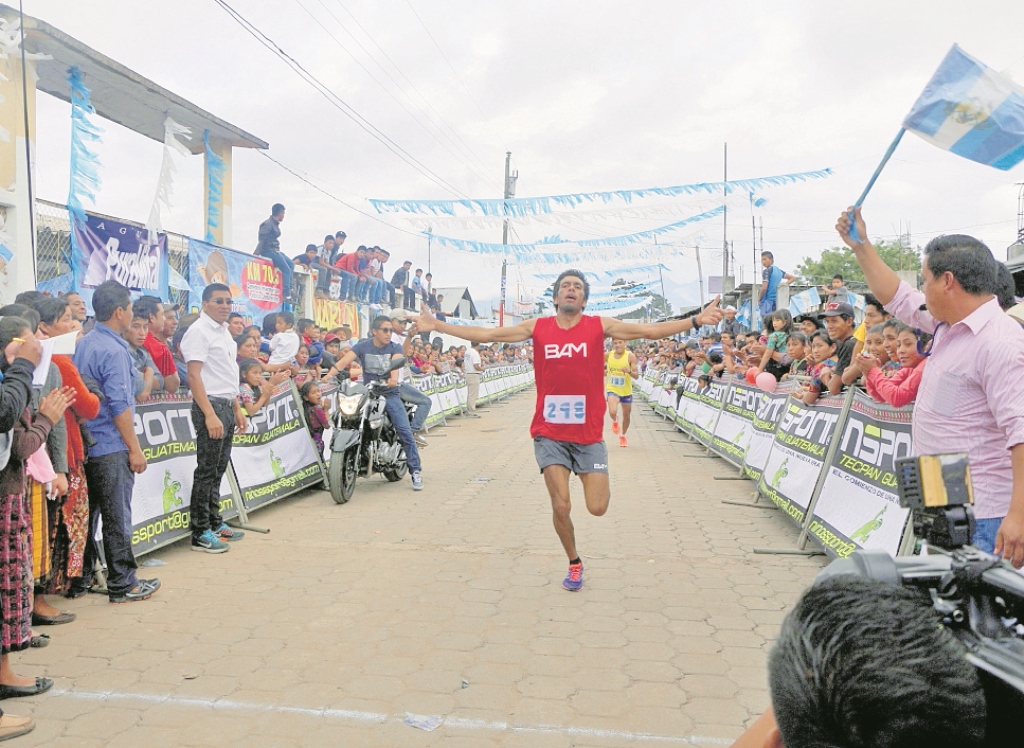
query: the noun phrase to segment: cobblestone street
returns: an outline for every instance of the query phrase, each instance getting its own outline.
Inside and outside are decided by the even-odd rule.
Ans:
[[[585,568],[583,591],[571,594],[560,587],[567,563],[551,524],[549,504],[527,431],[534,395],[530,390],[486,410],[480,420],[455,419],[449,428],[434,429],[423,455],[426,490],[414,494],[408,480],[395,484],[361,478],[351,503],[338,507],[324,490],[304,493],[252,515],[252,523],[271,528],[269,536],[250,532],[225,555],[198,554],[181,543],[153,554],[168,565],[140,570],[140,577],[160,576],[164,587],[151,601],[115,606],[96,594],[60,605],[79,614],[75,624],[40,629],[54,638],[49,647],[11,657],[19,673],[52,677],[57,683],[48,695],[4,701],[5,711],[35,716],[38,726],[18,746],[446,746],[532,746],[727,745],[767,704],[765,659],[785,611],[825,562],[821,557],[754,555],[753,547],[792,548],[798,531],[777,512],[722,504],[720,499],[750,500],[751,482],[713,480],[738,472],[719,459],[709,458],[638,401],[628,450],[609,445],[613,497],[606,517],[587,516],[578,482],[573,484],[577,538]]]

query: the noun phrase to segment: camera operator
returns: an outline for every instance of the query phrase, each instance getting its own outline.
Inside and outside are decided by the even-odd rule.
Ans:
[[[971,748],[984,745],[987,713],[985,689],[974,666],[966,658],[966,649],[949,630],[939,625],[935,611],[911,590],[869,578],[847,575],[823,579],[807,590],[784,621],[768,663],[772,706],[734,743],[732,748],[795,748],[826,746],[837,748]]]
[[[909,326],[934,335],[931,347],[921,352],[930,358],[923,372],[913,415],[913,450],[915,455],[960,452],[969,454],[975,491],[977,527],[974,544],[981,550],[1004,556],[1018,569],[1024,566],[1024,403],[1019,384],[1024,368],[1024,330],[1002,311],[994,294],[998,284],[998,264],[985,244],[967,235],[936,236],[924,249],[921,291],[915,290],[886,265],[867,239],[860,242],[852,240],[850,216],[843,212],[835,226],[844,242],[853,250],[871,290],[887,310]],[[859,207],[853,213],[859,237],[868,235]]]

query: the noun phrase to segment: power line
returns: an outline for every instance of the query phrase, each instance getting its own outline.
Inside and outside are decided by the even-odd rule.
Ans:
[[[333,200],[355,212],[372,219],[392,229],[422,239],[422,235],[390,224],[383,220],[378,216],[370,213],[359,208],[342,199],[313,183],[305,176],[274,158],[262,150],[257,150],[259,154],[294,176],[309,186]]]
[[[407,5],[409,5],[410,9],[450,69],[490,129],[492,133],[502,144],[503,150],[507,151],[512,150],[505,146],[504,142],[493,126],[491,119],[485,114],[460,76],[451,63],[438,43],[430,32],[428,28],[413,6],[410,0],[406,0]]]
[[[338,4],[368,39],[380,52],[383,56],[394,68],[399,75],[408,83],[410,87],[420,98],[427,107],[437,115],[438,119],[446,126],[465,148],[465,152],[477,160],[480,165],[484,168],[485,172],[490,168],[487,164],[463,139],[455,128],[451,126],[443,116],[431,103],[428,97],[426,97],[404,73],[394,61],[358,20],[354,14],[347,8],[341,0],[336,0]],[[326,7],[323,0],[318,1],[334,18],[334,14]],[[354,35],[349,32],[353,39],[358,44],[363,51],[367,51],[356,39]],[[374,61],[383,72],[388,73],[383,66],[375,60]],[[413,98],[410,96],[410,100]]]
[[[335,34],[330,31],[300,0],[295,0],[299,6],[338,46],[346,54],[390,97],[445,150],[469,170],[474,172],[486,184],[488,180],[482,177],[476,166],[466,161],[461,154],[450,148],[402,101],[377,78],[362,62],[359,58],[350,51]],[[323,7],[369,58],[373,59],[369,52],[345,27],[329,8],[323,4],[322,0],[318,0]],[[399,83],[375,60],[377,65],[391,81],[397,87],[401,90]]]
[[[308,71],[296,60],[285,52],[281,47],[242,16],[224,0],[213,0],[234,20],[263,45],[275,54],[324,97],[332,105],[401,159],[439,186],[460,197],[468,199],[463,193],[423,164],[366,119]]]

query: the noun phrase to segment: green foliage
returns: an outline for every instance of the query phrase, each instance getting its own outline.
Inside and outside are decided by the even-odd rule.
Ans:
[[[846,247],[835,247],[823,250],[818,260],[807,256],[798,266],[795,273],[802,282],[815,285],[828,284],[835,274],[841,274],[847,283],[864,283],[864,275],[852,251]],[[907,246],[901,246],[892,242],[880,242],[874,245],[879,254],[889,267],[895,270],[920,270],[921,265],[920,249]]]

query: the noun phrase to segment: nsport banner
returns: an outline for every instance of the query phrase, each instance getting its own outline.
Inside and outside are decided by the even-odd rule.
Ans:
[[[840,418],[844,396],[827,396],[819,398],[815,405],[808,406],[793,398],[788,398],[778,423],[772,448],[758,484],[758,491],[771,500],[793,520],[802,525],[819,477],[824,467],[827,451]]]
[[[743,466],[749,446],[753,437],[753,421],[764,392],[744,382],[734,381],[728,388],[723,406],[714,431],[713,448],[728,461],[739,467]]]
[[[679,403],[676,408],[678,425],[705,445],[711,445],[720,413],[729,385],[721,380],[714,379],[707,385],[702,387],[698,378],[692,377],[684,377],[679,380],[679,388],[681,392]],[[683,404],[686,400],[685,410]]]
[[[789,399],[788,394],[792,387],[790,381],[780,383],[775,392],[770,393],[757,389],[757,400],[751,423],[752,430],[746,452],[743,467],[745,475],[758,483],[773,447],[777,423],[781,419],[784,408]]]
[[[135,476],[131,506],[133,552],[139,554],[176,540],[189,534],[190,502],[194,473],[197,464],[195,432],[191,419],[191,398],[169,397],[140,404],[136,408],[134,427],[147,462],[147,470]],[[227,478],[221,484],[221,512],[228,518],[235,516],[237,511]]]
[[[304,423],[298,392],[290,382],[282,387],[249,423],[249,433],[234,435],[231,460],[246,509],[252,509],[277,500],[304,488],[320,483],[325,477],[323,465]]]
[[[830,555],[844,557],[858,548],[880,549],[894,555],[899,551],[910,511],[900,507],[894,461],[911,456],[911,407],[897,409],[875,402],[863,393],[856,391],[837,449],[830,464],[818,499],[814,507],[808,531]]]

